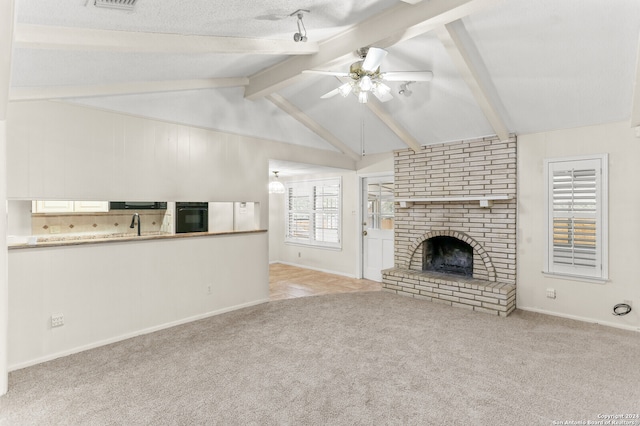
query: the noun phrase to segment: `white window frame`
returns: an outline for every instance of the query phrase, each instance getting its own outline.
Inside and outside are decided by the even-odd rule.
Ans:
[[[544,159],[545,207],[545,243],[544,274],[563,276],[570,278],[602,283],[608,279],[608,154],[597,155]],[[562,265],[554,263],[553,230],[554,217],[553,204],[553,170],[573,170],[585,167],[596,169],[596,212],[594,216],[596,224],[596,267],[592,268],[573,265]]]
[[[340,250],[342,239],[342,181],[341,177],[301,181],[293,181],[285,183],[285,243],[292,244],[326,248]],[[316,239],[316,226],[315,219],[317,213],[323,211],[314,209],[314,189],[317,187],[338,185],[337,222],[337,242],[328,241],[324,241]],[[290,226],[290,214],[294,211],[290,209],[289,201],[290,199],[289,194],[292,189],[300,189],[308,192],[310,209],[303,211],[298,209],[298,213],[308,214],[310,223],[308,238],[294,237],[290,235],[289,224]]]

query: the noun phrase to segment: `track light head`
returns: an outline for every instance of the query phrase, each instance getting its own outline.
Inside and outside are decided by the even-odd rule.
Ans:
[[[297,27],[298,31],[293,36],[294,42],[307,42],[307,34],[306,29],[303,22],[303,11],[308,13],[311,11],[304,9],[299,9],[291,14],[290,16],[297,16]]]
[[[398,94],[403,95],[406,97],[410,97],[412,95],[412,91],[407,86],[413,82],[407,82],[402,84],[401,84]]]

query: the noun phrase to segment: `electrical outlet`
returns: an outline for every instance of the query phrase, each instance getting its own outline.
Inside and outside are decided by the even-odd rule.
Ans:
[[[556,293],[555,289],[551,288],[547,288],[546,291],[546,297],[551,299],[555,299],[556,297]]]
[[[63,326],[64,324],[64,315],[60,313],[56,313],[51,315],[51,328]]]
[[[212,286],[210,283],[207,287],[206,292],[207,290],[207,294],[210,294],[208,295],[212,294]]]

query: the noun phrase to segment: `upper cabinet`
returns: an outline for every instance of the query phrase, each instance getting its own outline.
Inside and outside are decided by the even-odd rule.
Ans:
[[[74,212],[109,212],[109,201],[74,201]]]
[[[40,200],[33,202],[33,213],[59,213],[74,212],[74,201],[44,200]]]
[[[70,213],[79,212],[84,213],[105,212],[109,211],[109,201],[71,201],[49,200],[40,200],[32,202],[32,213]]]

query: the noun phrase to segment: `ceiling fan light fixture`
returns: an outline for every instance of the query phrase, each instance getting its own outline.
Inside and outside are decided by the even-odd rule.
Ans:
[[[398,93],[407,97],[411,95],[408,85],[416,81],[425,82],[433,79],[433,71],[403,71],[381,72],[380,67],[383,60],[387,54],[386,50],[375,47],[367,47],[356,50],[361,59],[349,65],[349,73],[320,70],[306,70],[302,72],[330,75],[340,78],[350,78],[349,84],[345,83],[320,97],[325,100],[339,94],[345,97],[352,93],[357,97],[360,103],[366,103],[371,92],[380,102],[386,102],[393,99],[391,88],[382,82],[384,81],[403,82]]]
[[[373,89],[373,83],[371,78],[367,75],[361,77],[359,82],[359,86],[361,90],[361,91],[365,92],[369,91]]]

